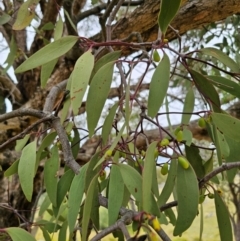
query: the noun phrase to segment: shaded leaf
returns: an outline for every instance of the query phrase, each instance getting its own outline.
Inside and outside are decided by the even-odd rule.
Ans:
[[[216,211],[217,219],[220,235],[221,241],[232,241],[233,239],[231,224],[228,210],[222,199],[219,195],[217,191],[214,192],[215,207]]]
[[[54,68],[58,61],[57,57],[56,59],[53,60],[47,63],[42,65],[41,70],[40,81],[41,79],[41,86],[42,88],[46,87],[47,82]]]
[[[58,235],[58,241],[66,241],[67,240],[66,235],[67,235],[67,231],[68,223],[66,219],[65,221],[62,225]]]
[[[5,230],[10,236],[13,241],[36,241],[36,240],[30,233],[25,230],[21,228],[15,227],[9,227],[11,228],[6,228]]]
[[[199,91],[204,97],[210,106],[212,106],[212,107],[215,112],[219,112],[221,111],[220,106],[221,106],[218,93],[208,79],[203,75],[199,73],[192,69],[189,70],[189,71],[193,78],[193,80],[196,86]]]
[[[175,182],[177,174],[177,161],[175,160],[171,160],[170,168],[168,174],[165,184],[159,197],[157,202],[159,207],[160,207],[166,203],[170,196],[172,192],[175,185]]]
[[[71,89],[70,93],[71,99],[71,103],[74,115],[77,115],[79,111],[79,107],[81,106],[83,97],[84,95],[89,82],[90,77],[94,64],[94,57],[90,50],[81,55],[81,56],[77,61],[75,65],[74,69],[71,75]]]
[[[194,93],[191,87],[190,87],[186,96],[184,104],[182,118],[181,123],[185,125],[188,125],[191,117],[191,114],[183,114],[186,113],[192,113],[194,109],[194,104],[195,100]]]
[[[164,211],[165,215],[169,218],[171,224],[174,226],[176,225],[176,218],[175,214],[172,209],[173,208],[169,208],[165,210]]]
[[[51,150],[51,157],[45,162],[44,171],[44,181],[47,193],[51,202],[52,202],[53,206],[56,206],[57,204],[57,193],[58,177],[57,173],[59,168],[59,160],[58,149],[56,145],[55,144]]]
[[[139,203],[142,203],[142,178],[140,174],[132,167],[128,165],[118,163],[117,166],[119,167],[124,183],[129,191],[135,198]]]
[[[40,228],[41,230],[45,241],[51,241],[51,239],[50,235],[46,229],[44,227],[40,226]]]
[[[63,26],[64,28],[63,23],[63,21],[60,14],[58,16],[58,21],[56,23],[54,34],[54,40],[60,39],[62,35],[63,31]]]
[[[211,117],[212,121],[218,130],[219,131],[226,137],[233,139],[236,141],[240,141],[240,132],[239,132],[235,130],[239,130],[240,126],[240,120],[237,119],[231,116],[226,114],[216,113],[211,113]]]
[[[51,43],[47,45],[32,55],[19,66],[15,71],[15,73],[18,73],[26,71],[35,68],[51,61],[63,55],[67,52],[74,46],[78,39],[78,37],[76,36],[66,36]]]
[[[183,139],[186,143],[187,146],[190,146],[191,145],[193,136],[192,137],[192,132],[188,129],[184,127],[183,132]]]
[[[205,171],[201,156],[200,156],[198,148],[193,146],[185,146],[185,150],[187,159],[189,161],[193,168],[198,178],[203,178],[205,175]]]
[[[111,131],[113,122],[119,103],[118,102],[114,104],[111,108],[104,122],[102,130],[102,136],[103,144],[106,144],[108,138]]]
[[[155,117],[159,110],[161,106],[166,95],[169,83],[170,73],[170,62],[169,58],[165,53],[163,57],[163,58],[155,70],[150,84],[149,88],[148,107],[147,105],[148,110],[148,114],[151,118]]]
[[[8,177],[16,173],[17,173],[18,170],[19,160],[15,161],[4,173],[4,177]]]
[[[72,233],[74,229],[80,206],[84,192],[86,170],[88,166],[87,164],[80,169],[80,173],[77,175],[75,175],[72,181],[71,186],[69,191],[69,195],[68,206],[69,204],[68,218],[69,232]]]
[[[160,12],[158,18],[158,23],[160,28],[163,33],[164,34],[165,34],[169,25],[177,13],[181,3],[181,0],[163,0],[161,1]]]
[[[225,65],[231,69],[231,71],[238,73],[240,72],[240,69],[237,63],[226,54],[222,52],[222,51],[215,48],[209,47],[208,48],[204,48],[200,50],[199,51],[203,54],[211,56],[215,58]]]
[[[82,241],[86,241],[87,239],[88,228],[90,217],[93,201],[94,193],[95,195],[96,186],[98,183],[98,175],[96,175],[92,180],[89,186],[86,196],[83,212],[83,216],[82,220],[84,220],[84,222],[82,224]]]
[[[182,234],[183,232],[189,228],[197,214],[198,210],[199,193],[198,184],[197,178],[193,169],[190,164],[189,169],[185,169],[180,165],[178,165],[177,172],[176,190],[177,192],[178,210],[178,214],[173,234],[175,236]]]
[[[89,134],[90,138],[94,133],[95,128],[97,125],[99,119],[106,100],[108,96],[109,93],[112,80],[113,71],[114,63],[116,62],[110,62],[105,65],[99,69],[92,79],[87,98],[86,104],[87,120],[89,132]]]
[[[6,68],[5,69],[6,72],[13,64],[17,55],[17,50],[18,48],[16,43],[15,40],[14,36],[12,36],[11,41],[9,47],[10,51],[5,62],[3,63],[7,64],[6,63],[8,64]]]
[[[42,203],[39,210],[39,215],[42,216],[43,214],[47,209],[50,205],[51,203],[48,195],[46,194]]]
[[[108,195],[108,222],[109,226],[115,223],[118,217],[121,206],[123,201],[124,191],[124,184],[119,168],[115,165],[113,164],[111,168],[109,184]]]
[[[213,82],[212,83],[217,87],[239,98],[240,98],[240,85],[236,83],[235,82],[223,77],[219,76],[205,76],[209,79],[213,80]]]
[[[12,17],[3,11],[1,11],[0,18],[0,25],[3,25],[10,21],[11,18]]]
[[[18,171],[20,182],[23,192],[26,197],[26,199],[30,202],[32,197],[33,189],[33,181],[35,173],[36,153],[36,141],[34,141],[25,146],[23,150],[22,149],[22,154],[19,161],[18,167]]]

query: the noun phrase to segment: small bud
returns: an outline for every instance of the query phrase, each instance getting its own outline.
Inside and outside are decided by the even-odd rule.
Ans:
[[[179,164],[185,169],[188,169],[190,165],[188,161],[185,157],[181,156],[179,156],[178,159]]]

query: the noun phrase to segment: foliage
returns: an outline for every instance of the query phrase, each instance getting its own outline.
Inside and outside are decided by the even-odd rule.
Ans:
[[[222,95],[226,92],[234,99],[239,98],[240,64],[221,50],[216,48],[202,48],[184,52],[179,40],[179,51],[165,38],[170,23],[177,13],[181,1],[163,1],[159,12],[158,23],[161,30],[161,37],[154,42],[135,43],[122,41],[114,41],[108,36],[106,42],[98,43],[90,39],[71,35],[62,37],[63,23],[60,15],[55,27],[54,39],[17,66],[14,72],[20,74],[41,67],[42,88],[46,88],[46,82],[58,61],[76,46],[84,52],[76,61],[68,80],[57,86],[66,92],[58,103],[54,91],[50,91],[43,111],[28,109],[13,111],[11,117],[29,115],[40,119],[34,127],[39,126],[38,132],[30,133],[33,128],[19,136],[15,150],[21,151],[21,157],[4,172],[6,177],[18,174],[21,186],[26,199],[31,203],[34,192],[34,178],[39,167],[44,167],[43,178],[47,195],[40,208],[41,215],[45,212],[51,213],[52,217],[48,220],[40,219],[35,223],[41,228],[45,240],[51,240],[51,234],[59,231],[57,240],[71,240],[80,228],[83,241],[87,240],[93,229],[99,231],[92,240],[97,240],[111,233],[120,240],[123,234],[127,240],[130,236],[125,226],[130,224],[136,238],[142,228],[152,241],[160,237],[164,240],[169,240],[170,234],[165,233],[160,224],[173,225],[173,236],[179,236],[190,228],[206,198],[214,198],[221,241],[233,240],[230,215],[222,195],[218,191],[219,180],[226,179],[232,182],[239,172],[240,163],[234,154],[238,151],[240,139],[240,121],[226,113],[221,106]],[[177,112],[181,117],[181,123],[177,128],[171,125],[168,90],[172,87],[185,88],[183,112]],[[28,0],[21,5],[12,29],[21,30],[30,24],[35,15],[31,8],[39,2]],[[199,118],[199,128],[206,129],[214,145],[213,148],[195,145],[193,141],[193,132],[189,124],[192,116]],[[81,143],[86,138],[97,138],[97,144],[88,163],[79,165],[76,161]],[[5,232],[14,240],[35,240],[27,231],[16,227],[6,227],[0,231]],[[127,58],[123,57],[119,46],[123,46],[129,50],[136,49],[140,51],[144,48],[150,49],[147,59],[135,59],[134,53]],[[147,95],[147,103],[142,101],[139,97],[140,88],[147,79],[147,73],[150,67],[154,67],[149,84]],[[100,205],[108,209],[108,228],[101,230],[99,211]],[[140,63],[144,72],[137,85],[131,88],[135,67]],[[203,149],[217,155],[218,166],[213,169],[213,159],[204,160],[199,153]],[[112,88],[117,81],[119,97],[116,101],[109,102],[108,98]],[[157,138],[149,142],[146,122],[156,128]],[[81,108],[87,109],[85,126],[79,127],[77,123],[78,117],[81,113]],[[168,175],[160,193],[158,178],[161,169],[161,174]],[[197,100],[197,95],[201,103],[207,103],[201,110],[193,111]],[[162,115],[167,115],[169,126],[163,128]],[[9,15],[2,15],[2,23],[9,21]],[[6,113],[0,117],[1,122],[10,118]],[[139,115],[135,118],[136,124],[130,120],[137,110]],[[8,64],[12,65],[11,52],[8,57]],[[111,27],[108,23],[106,32],[111,34]],[[12,50],[16,51],[16,45],[11,40]],[[103,120],[108,105],[111,105],[104,121]],[[174,198],[174,202],[168,202],[170,195]],[[179,74],[186,76],[179,80]],[[101,49],[107,51],[103,55]]]

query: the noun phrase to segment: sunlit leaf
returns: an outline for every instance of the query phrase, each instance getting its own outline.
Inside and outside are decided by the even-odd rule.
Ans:
[[[69,232],[72,233],[74,229],[78,214],[80,206],[84,192],[85,180],[85,176],[86,170],[88,165],[84,165],[80,170],[80,173],[73,178],[69,192],[69,199],[68,203],[69,209],[68,214],[68,218]]]
[[[186,96],[184,104],[183,112],[182,116],[182,120],[181,123],[185,125],[188,125],[191,117],[191,114],[183,114],[186,113],[192,113],[194,109],[194,104],[195,100],[194,93],[192,89],[193,88],[189,88],[189,89]]]
[[[114,63],[116,62],[110,62],[105,65],[99,69],[92,79],[87,98],[86,104],[87,120],[89,132],[89,134],[91,137],[94,133],[95,128],[97,125],[99,119],[106,100],[108,96],[109,93],[112,80],[113,71]]]
[[[233,239],[231,224],[228,210],[225,204],[222,199],[219,195],[217,191],[216,190],[214,194],[215,206],[216,212],[218,225],[220,234],[220,237],[221,241],[232,241]]]
[[[27,134],[23,139],[17,140],[17,142],[15,148],[16,151],[21,151],[28,141],[30,137],[30,134]]]
[[[158,23],[161,30],[163,34],[165,34],[169,25],[177,13],[181,3],[181,0],[162,0],[161,3],[160,8],[160,12],[158,18]]]
[[[74,115],[77,115],[79,111],[79,107],[81,106],[83,97],[84,95],[89,82],[90,77],[94,64],[94,57],[90,50],[81,55],[81,56],[77,61],[75,65],[74,69],[71,75],[71,90],[70,94],[71,98],[71,103]]]
[[[54,40],[60,39],[62,35],[63,31],[63,26],[64,28],[63,23],[63,21],[60,14],[59,13],[58,18],[59,18],[57,22],[56,23],[54,34]]]
[[[169,84],[170,72],[170,62],[169,58],[165,53],[163,57],[163,58],[156,68],[152,77],[152,78],[149,89],[148,106],[148,114],[151,118],[155,117],[159,110],[161,106],[166,95]]]
[[[55,144],[51,150],[51,157],[45,162],[44,171],[44,182],[46,189],[46,191],[54,207],[55,206],[57,205],[57,191],[58,177],[57,173],[59,168],[59,160],[58,149],[56,145]]]
[[[121,56],[121,51],[116,51],[108,53],[102,57],[95,63],[91,76],[90,80],[92,80],[93,76],[96,74],[98,70],[106,64],[110,62],[115,61]]]
[[[14,31],[15,30],[21,30],[28,26],[31,22],[32,20],[35,16],[35,9],[39,1],[40,0],[28,0],[22,4],[19,9],[18,12],[16,20],[12,27]]]
[[[26,197],[26,199],[30,202],[32,198],[33,190],[33,181],[35,173],[36,153],[36,141],[34,141],[25,146],[24,149],[22,151],[22,156],[21,154],[20,160],[18,166],[18,171],[20,182],[23,192]]]
[[[92,180],[89,186],[86,196],[83,212],[83,218],[81,218],[85,221],[82,224],[82,241],[86,241],[87,240],[87,236],[90,217],[93,201],[94,194],[96,189],[96,185],[98,184],[98,175],[96,175]]]
[[[221,109],[220,108],[221,106],[218,93],[208,79],[203,75],[199,73],[192,69],[189,70],[189,71],[193,78],[193,80],[196,86],[199,91],[204,97],[210,106],[212,106],[213,110],[216,112],[220,112]]]
[[[177,192],[178,210],[178,214],[175,228],[174,229],[173,235],[176,236],[182,234],[183,232],[189,228],[197,214],[198,210],[199,192],[198,183],[197,178],[193,169],[190,164],[189,169],[185,169],[180,165],[178,165],[177,172],[176,190]]]
[[[18,169],[19,160],[15,161],[4,173],[4,177],[8,177],[16,173],[17,173]]]
[[[9,227],[11,228],[6,228],[5,230],[10,236],[13,241],[36,241],[36,240],[30,233],[25,230],[21,228],[15,227]]]
[[[76,36],[65,36],[47,45],[32,55],[18,67],[15,71],[15,73],[18,73],[26,71],[35,68],[51,61],[63,55],[67,52],[74,46],[78,39],[78,37]]]
[[[231,71],[238,73],[240,72],[240,69],[238,64],[226,54],[222,52],[222,51],[215,48],[209,47],[208,48],[204,48],[200,50],[199,51],[204,54],[207,55],[211,56],[215,58],[225,65],[231,69]]]
[[[118,163],[117,166],[119,167],[124,183],[128,189],[129,191],[135,198],[139,203],[142,203],[142,178],[140,174],[132,167],[128,165]]]
[[[120,208],[122,204],[124,193],[124,183],[119,169],[116,165],[112,165],[110,175],[109,187],[108,192],[108,220],[109,226],[115,223],[118,217]]]
[[[116,111],[118,107],[119,103],[118,102],[114,104],[111,108],[104,122],[102,130],[102,139],[104,144],[106,144],[107,140],[107,138],[108,138],[111,131],[114,118],[116,114]]]

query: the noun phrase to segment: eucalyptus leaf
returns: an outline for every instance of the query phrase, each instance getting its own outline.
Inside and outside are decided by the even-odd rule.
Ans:
[[[36,241],[36,240],[30,233],[25,230],[21,228],[15,227],[9,227],[11,228],[6,228],[5,230],[9,235],[11,237],[12,241]]]

